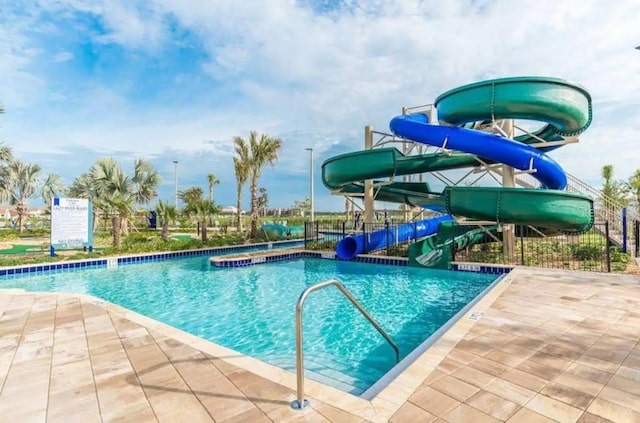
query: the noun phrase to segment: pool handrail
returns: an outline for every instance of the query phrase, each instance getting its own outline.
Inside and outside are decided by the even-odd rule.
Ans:
[[[292,409],[303,409],[309,405],[309,401],[304,398],[304,367],[303,344],[303,324],[302,313],[304,304],[309,294],[332,285],[337,287],[340,291],[356,308],[374,327],[384,338],[395,351],[396,363],[400,362],[400,354],[398,346],[370,314],[346,288],[339,280],[331,279],[316,284],[306,288],[301,294],[296,305],[296,363],[297,385],[297,399],[291,402]]]

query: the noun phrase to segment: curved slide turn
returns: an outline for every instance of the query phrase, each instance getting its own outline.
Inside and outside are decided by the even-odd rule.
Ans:
[[[391,131],[402,138],[467,154],[430,153],[422,155],[406,156],[394,148],[373,149],[345,154],[328,159],[322,166],[323,183],[331,190],[346,193],[363,193],[364,180],[478,166],[480,157],[484,163],[502,163],[523,171],[531,171],[533,176],[541,182],[542,189],[491,187],[448,186],[441,192],[434,192],[427,183],[395,182],[378,187],[376,200],[408,204],[467,218],[493,221],[497,223],[530,225],[545,233],[560,232],[578,233],[588,230],[593,222],[593,203],[590,198],[564,191],[567,180],[562,167],[544,153],[559,145],[543,145],[538,148],[531,144],[560,140],[580,134],[591,124],[591,97],[584,88],[560,79],[536,77],[518,77],[484,81],[453,89],[439,96],[435,101],[440,125],[430,123],[424,114],[401,115],[390,121]],[[413,264],[441,267],[444,250],[466,246],[486,239],[486,231],[456,231],[447,229],[456,225],[452,222],[439,222],[438,235],[411,246],[410,259]],[[527,134],[511,139],[473,129],[474,123],[494,120],[523,119],[544,122],[545,126],[531,135]],[[356,254],[371,251],[364,242],[356,243],[345,238],[337,247],[339,258],[348,259]],[[433,235],[434,231],[417,237]],[[349,249],[340,244],[350,244]]]

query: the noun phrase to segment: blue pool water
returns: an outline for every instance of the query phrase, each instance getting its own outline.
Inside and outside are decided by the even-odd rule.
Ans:
[[[33,291],[54,291],[84,293],[99,297],[242,353],[295,372],[295,304],[303,289],[318,282],[334,278],[340,280],[375,318],[398,344],[402,358],[406,356],[495,280],[495,275],[442,271],[307,258],[241,268],[220,269],[210,266],[206,256],[122,266],[117,269],[92,269],[0,280],[0,288],[15,287]],[[311,294],[306,303],[304,313],[304,345],[306,376],[357,395],[362,393],[395,365],[394,351],[375,330],[333,286]]]

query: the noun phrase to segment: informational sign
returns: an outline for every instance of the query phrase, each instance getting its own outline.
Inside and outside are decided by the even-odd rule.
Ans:
[[[65,248],[80,248],[87,247],[92,248],[92,232],[93,221],[92,204],[86,199],[62,198],[54,198],[51,210],[51,239],[52,255],[54,249]]]

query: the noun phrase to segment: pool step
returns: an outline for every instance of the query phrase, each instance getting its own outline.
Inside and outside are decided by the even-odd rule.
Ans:
[[[335,356],[325,353],[314,353],[305,354],[305,375],[311,379],[337,388],[358,396],[376,382],[385,372],[379,370],[363,367],[356,370],[354,364],[346,361],[336,359]],[[295,373],[295,361],[291,356],[285,357],[270,357],[269,362],[277,366]],[[347,373],[341,369],[346,369]],[[353,376],[354,372],[358,376]]]
[[[354,395],[360,395],[374,382],[366,382],[356,378],[351,377],[339,371],[329,368],[324,364],[318,363],[311,359],[305,359],[305,377],[318,382],[325,384]],[[295,365],[291,365],[290,361],[286,363],[282,363],[272,362],[276,365],[294,373],[296,370]]]

